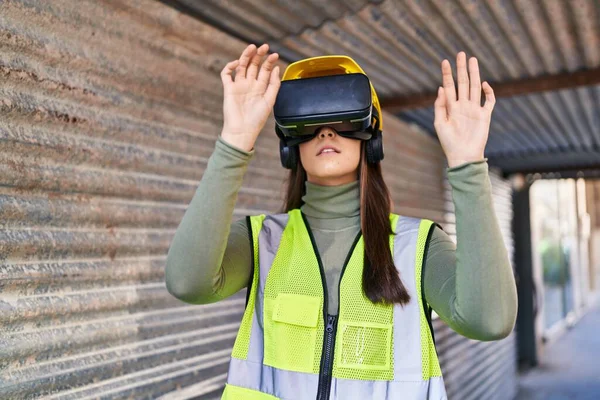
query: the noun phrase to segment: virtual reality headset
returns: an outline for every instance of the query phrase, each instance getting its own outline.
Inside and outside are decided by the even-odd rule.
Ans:
[[[377,109],[373,106],[371,87],[368,77],[361,73],[350,73],[288,80],[282,81],[274,106],[274,117],[276,124],[276,133],[289,147],[311,139],[315,136],[319,128],[326,126],[333,128],[341,136],[358,139],[367,140],[371,138],[373,134],[372,120],[374,116],[378,121]]]

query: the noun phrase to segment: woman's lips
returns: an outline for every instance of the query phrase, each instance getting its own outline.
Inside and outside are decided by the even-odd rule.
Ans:
[[[328,155],[338,154],[338,152],[332,149],[326,149],[318,154],[317,156]]]
[[[336,153],[340,153],[340,151],[335,146],[331,145],[323,145],[319,151],[318,150],[317,156],[321,155],[326,150],[332,150],[336,152]]]
[[[318,155],[319,156],[320,156],[337,155],[338,153],[334,151],[329,152],[329,151],[327,152],[323,152]]]

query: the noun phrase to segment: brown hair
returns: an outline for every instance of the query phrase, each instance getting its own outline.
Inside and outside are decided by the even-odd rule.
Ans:
[[[380,163],[372,164],[366,161],[366,141],[361,141],[360,160],[358,168],[358,176],[360,187],[360,212],[361,228],[364,244],[363,292],[373,302],[407,304],[411,298],[401,280],[398,272],[394,264],[393,257],[391,253],[389,235],[395,234],[391,228],[389,216],[393,203],[387,186],[384,181]],[[296,168],[290,171],[287,182],[287,191],[282,212],[287,212],[293,209],[300,208],[303,203],[302,197],[305,193],[307,175],[298,155]]]

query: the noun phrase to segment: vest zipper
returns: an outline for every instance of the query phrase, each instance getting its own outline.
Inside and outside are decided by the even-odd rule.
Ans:
[[[317,397],[318,400],[328,400],[330,391],[331,381],[331,375],[333,363],[333,351],[335,347],[335,337],[337,321],[337,316],[333,315],[327,314],[327,324],[325,329],[324,346],[322,360],[322,364]]]
[[[322,261],[311,230],[308,221],[303,212],[300,212],[308,233],[319,265],[324,295],[324,310],[323,310],[325,325],[325,329],[323,347],[319,375],[318,387],[316,400],[329,400],[332,374],[333,364],[333,355],[335,347],[335,340],[337,329],[337,319],[339,315],[340,301],[340,292],[341,282],[347,265],[362,234],[362,228],[358,233],[348,253],[340,274],[338,285],[338,300],[337,315],[332,315],[328,314],[328,293]]]

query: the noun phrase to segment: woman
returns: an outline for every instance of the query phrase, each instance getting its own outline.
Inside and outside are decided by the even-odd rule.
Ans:
[[[447,170],[456,212],[457,246],[437,223],[391,214],[389,195],[378,164],[366,163],[364,141],[338,135],[330,125],[320,128],[312,139],[299,144],[300,160],[291,172],[285,208],[278,214],[247,217],[230,223],[237,197],[256,140],[273,107],[280,85],[277,52],[266,57],[268,44],[258,47],[249,44],[238,59],[227,64],[221,73],[224,90],[224,126],[198,188],[173,239],[167,259],[166,282],[169,293],[186,302],[199,305],[219,301],[249,286],[247,305],[232,354],[226,389],[223,398],[276,399],[396,399],[446,399],[446,394],[435,350],[429,312],[433,309],[455,332],[477,340],[497,340],[507,337],[514,327],[517,309],[517,295],[512,270],[493,207],[487,162],[483,155],[494,102],[493,92],[487,81],[480,86],[477,59],[470,58],[468,76],[464,51],[457,54],[458,96],[455,88],[449,61],[442,60],[442,83],[435,101],[435,128],[450,166]],[[481,86],[487,98],[484,107],[480,106]],[[332,153],[321,153],[326,146],[336,149]]]

